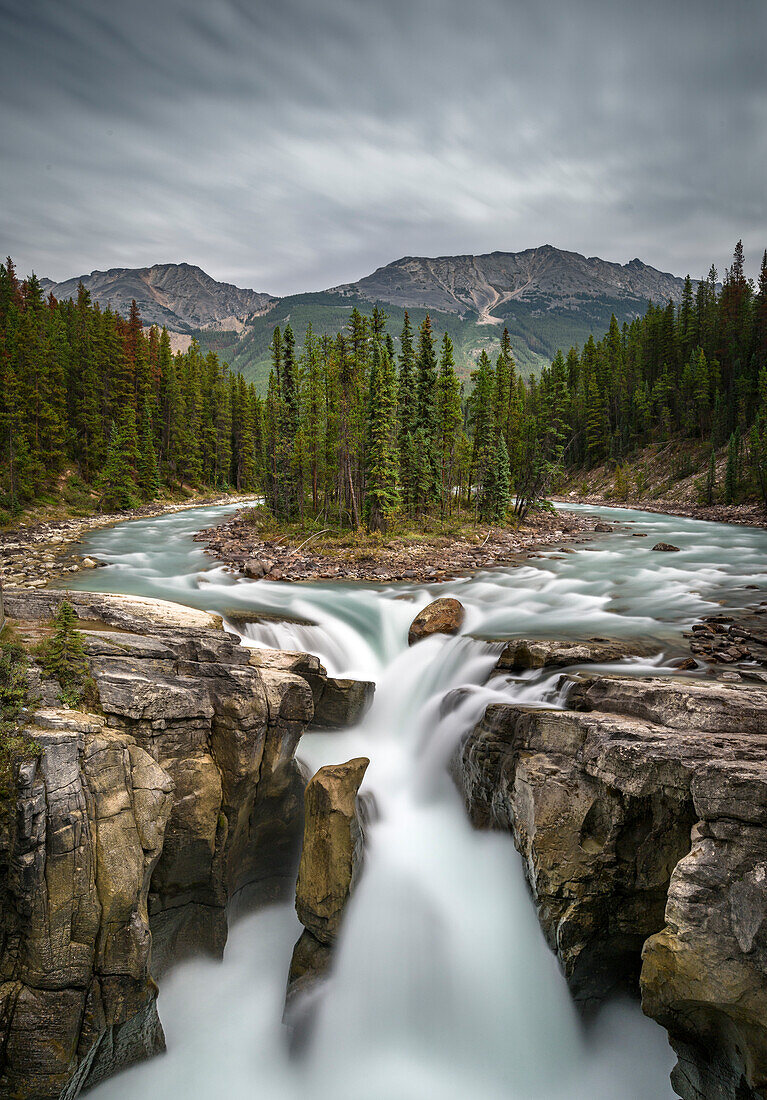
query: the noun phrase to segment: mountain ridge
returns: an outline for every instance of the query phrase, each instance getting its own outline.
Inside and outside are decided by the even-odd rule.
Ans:
[[[643,302],[680,297],[685,280],[647,265],[637,257],[624,264],[560,249],[548,244],[516,253],[499,251],[484,254],[431,257],[406,256],[380,268],[354,283],[342,284],[328,291],[344,295],[354,293],[399,305],[417,305],[462,314],[474,311],[482,324],[503,323],[492,311],[512,300],[534,302],[542,308],[562,307],[604,295]]]
[[[93,300],[126,316],[132,299],[136,300],[144,323],[164,325],[172,332],[186,334],[209,328],[234,328],[245,323],[249,317],[261,313],[277,300],[274,296],[213,279],[201,267],[184,262],[176,264],[156,264],[139,268],[124,268],[96,269],[88,275],[73,278],[60,283],[44,280],[44,287],[60,299],[76,298],[79,284],[83,283]]]
[[[186,263],[100,270],[58,283],[42,280],[44,287],[58,298],[75,297],[81,280],[95,301],[126,315],[135,297],[145,325],[166,325],[176,347],[184,347],[195,337],[204,351],[214,350],[248,378],[263,385],[269,372],[269,343],[273,328],[290,322],[299,340],[310,323],[317,335],[332,334],[345,325],[353,308],[382,307],[389,315],[392,334],[398,333],[406,309],[417,326],[430,311],[437,332],[448,331],[454,342],[459,373],[467,377],[482,348],[494,355],[503,327],[509,328],[519,368],[526,374],[538,369],[552,358],[558,348],[583,343],[591,331],[596,337],[606,330],[613,312],[621,324],[645,313],[648,303],[680,299],[685,279],[649,266],[637,257],[623,264],[546,245],[514,253],[502,251],[435,257],[404,256],[357,280],[321,291],[280,297],[217,281],[197,266]]]

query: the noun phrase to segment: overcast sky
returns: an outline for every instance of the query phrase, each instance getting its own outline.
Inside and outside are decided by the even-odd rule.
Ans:
[[[271,0],[0,0],[0,251],[12,254],[20,269],[59,280],[100,268],[183,261],[197,263],[218,279],[280,294],[352,281],[401,255],[438,255],[522,249],[546,243],[625,263],[635,256],[673,273],[700,275],[715,261],[721,271],[742,236],[753,275],[767,240],[767,3],[763,0],[643,0]]]

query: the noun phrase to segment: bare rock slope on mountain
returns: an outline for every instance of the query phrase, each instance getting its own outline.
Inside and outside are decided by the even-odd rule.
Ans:
[[[467,376],[482,347],[494,357],[503,327],[509,328],[518,366],[525,372],[542,369],[560,347],[583,344],[591,332],[598,338],[607,328],[613,312],[621,324],[643,314],[650,300],[661,303],[680,299],[684,280],[657,270],[635,258],[625,265],[545,246],[518,252],[496,252],[480,256],[402,257],[358,281],[322,291],[278,297],[217,282],[199,268],[188,264],[166,264],[143,268],[102,270],[57,284],[43,279],[43,287],[59,298],[76,297],[81,279],[93,298],[126,316],[135,298],[145,324],[163,325],[183,339],[196,334],[204,350],[213,349],[247,378],[265,384],[269,370],[269,345],[273,328],[290,323],[300,340],[309,323],[317,334],[335,334],[347,324],[354,305],[368,312],[374,303],[385,305],[395,337],[401,328],[404,310],[410,310],[413,323],[418,326],[430,310],[438,333],[449,331],[454,343],[459,374]]]
[[[252,316],[268,309],[276,300],[270,295],[216,281],[197,266],[182,264],[159,264],[139,269],[115,268],[105,271],[97,271],[59,283],[46,282],[44,287],[59,299],[76,298],[81,281],[94,300],[126,317],[129,313],[132,299],[136,300],[144,324],[165,325],[171,332],[186,333],[207,328],[236,329]]]
[[[555,307],[577,309],[583,302],[602,297],[645,304],[650,300],[661,302],[680,298],[684,280],[655,269],[635,259],[624,265],[557,249],[547,245],[517,253],[497,252],[481,256],[405,257],[354,283],[334,288],[336,293],[355,294],[370,300],[386,302],[407,308],[418,306],[464,315],[475,311],[482,323],[500,323],[502,318],[495,313],[507,302],[531,302],[543,310]]]

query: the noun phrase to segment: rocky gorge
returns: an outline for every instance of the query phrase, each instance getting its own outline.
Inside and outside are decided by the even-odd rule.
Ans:
[[[37,683],[46,695],[24,722],[41,755],[20,768],[12,812],[2,827],[2,908],[0,1094],[11,1097],[63,1098],[164,1047],[155,980],[172,963],[199,951],[220,955],[227,939],[227,910],[234,898],[277,896],[292,888],[303,829],[304,775],[293,755],[300,735],[315,716],[315,693],[322,713],[322,688],[334,688],[318,661],[305,660],[310,680],[292,669],[298,655],[270,654],[271,663],[261,661],[222,628],[220,617],[157,601],[104,596],[72,597],[98,693],[98,714],[58,707],[50,685]],[[51,619],[65,592],[5,591],[5,608],[19,631]]]
[[[477,825],[509,831],[519,849],[544,935],[559,958],[574,996],[583,1004],[598,1003],[621,987],[641,990],[643,1010],[666,1027],[679,1060],[671,1081],[684,1100],[740,1100],[765,1096],[767,1059],[767,879],[767,692],[761,687],[678,678],[632,679],[583,673],[568,678],[566,710],[533,709],[513,703],[491,705],[463,744],[458,769],[469,812]]]
[[[598,536],[563,554],[555,544],[518,567],[456,580],[448,600],[423,587],[260,585],[213,565],[184,590],[185,607],[157,599],[172,594],[180,557],[150,575],[152,527],[136,525],[143,597],[71,592],[99,695],[98,714],[61,709],[45,687],[27,726],[44,753],[20,771],[16,814],[4,833],[1,1092],[10,1096],[68,1097],[164,1047],[156,993],[178,959],[222,955],[233,905],[283,898],[294,894],[301,926],[284,961],[281,1001],[289,978],[286,1021],[301,1032],[311,1012],[308,1045],[267,1070],[266,1045],[258,1063],[277,1100],[299,1096],[302,1063],[321,1100],[337,1094],[340,1079],[321,1054],[348,1032],[340,1094],[403,1095],[393,1078],[382,1077],[379,1092],[365,1075],[380,1020],[388,1041],[429,1043],[432,1014],[440,1059],[460,1076],[468,1045],[482,1051],[482,1067],[509,1064],[506,1095],[653,1100],[665,1095],[656,1047],[644,1047],[633,1015],[614,1050],[644,1049],[641,1075],[618,1062],[609,1070],[568,1021],[555,980],[540,965],[519,986],[514,954],[538,958],[509,895],[497,892],[517,846],[542,931],[577,1002],[591,1018],[604,1019],[616,991],[640,994],[646,1014],[667,1030],[677,1058],[672,1087],[683,1100],[748,1100],[765,1095],[767,960],[764,956],[767,655],[762,617],[759,537],[645,519],[607,515]],[[6,612],[32,634],[49,620],[63,592],[7,590]],[[564,1094],[529,1028],[543,997],[546,1048],[567,1050]],[[123,564],[92,572],[93,584],[126,586]],[[438,780],[449,762],[466,808]],[[733,536],[746,568],[721,567]],[[231,1095],[246,1094],[259,1076],[221,1083]],[[273,649],[270,616],[282,619],[283,649]],[[211,1094],[203,1066],[196,1096]],[[156,525],[162,544],[174,519]],[[98,1095],[132,1095],[106,1084]],[[470,973],[482,994],[472,1000]],[[667,541],[676,553],[652,552]]]

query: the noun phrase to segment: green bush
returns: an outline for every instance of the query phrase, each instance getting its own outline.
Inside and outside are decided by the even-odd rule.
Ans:
[[[76,627],[77,620],[71,603],[65,599],[61,604],[53,621],[54,633],[38,648],[38,655],[44,671],[60,683],[60,701],[72,708],[95,704],[99,697],[91,675],[83,643],[83,636]]]
[[[19,764],[40,755],[40,747],[20,729],[19,718],[27,699],[27,657],[22,645],[5,629],[5,639],[0,645],[0,811],[7,810],[7,802],[15,790],[16,772]]]

